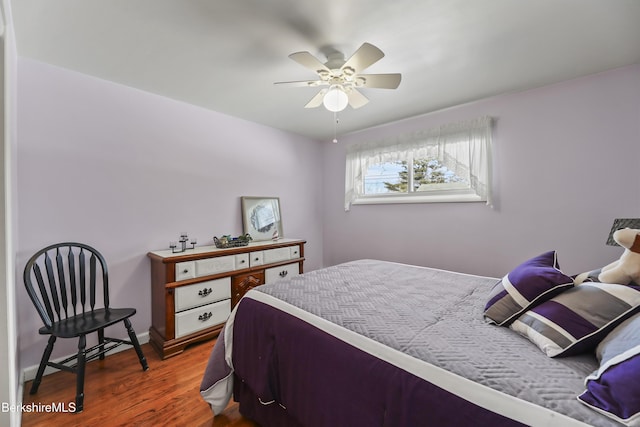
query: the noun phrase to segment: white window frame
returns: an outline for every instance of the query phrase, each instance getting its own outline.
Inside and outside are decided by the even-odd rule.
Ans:
[[[346,158],[345,193],[345,210],[349,211],[352,204],[417,203],[450,202],[485,202],[491,206],[491,149],[493,120],[489,117],[482,117],[477,119],[445,125],[432,129],[406,134],[376,142],[348,146]],[[438,189],[423,191],[414,191],[411,184],[407,193],[365,194],[364,179],[370,165],[407,160],[411,178],[413,174],[412,159],[431,157],[426,153],[435,149],[438,153],[438,160],[443,161],[444,154],[456,150],[463,154],[453,160],[460,167],[467,168],[470,176],[470,183],[468,187],[459,189]]]

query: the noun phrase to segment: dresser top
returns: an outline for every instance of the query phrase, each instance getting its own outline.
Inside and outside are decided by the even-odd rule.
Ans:
[[[196,246],[195,248],[186,250],[185,252],[173,253],[171,249],[154,251],[149,252],[147,256],[154,258],[159,258],[163,260],[187,260],[195,258],[202,258],[208,255],[218,255],[249,252],[255,250],[259,250],[296,245],[294,244],[306,243],[306,241],[301,239],[285,238],[281,238],[274,241],[274,240],[251,242],[247,246],[243,246],[230,248],[218,248],[214,246]]]

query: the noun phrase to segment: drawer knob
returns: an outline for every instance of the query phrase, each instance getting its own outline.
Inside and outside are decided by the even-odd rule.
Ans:
[[[255,257],[257,258],[254,258],[254,261],[259,261],[259,257]]]
[[[184,269],[183,272],[183,274],[185,274],[189,272],[189,270],[188,269]]]
[[[245,262],[245,260],[243,259],[239,262],[242,264],[246,263]]]
[[[287,276],[288,272],[287,270],[284,270],[280,272],[279,275],[280,277],[284,277],[283,278]]]
[[[202,314],[198,317],[198,320],[202,321],[206,321],[210,319],[212,317],[212,313],[210,312],[206,312]]]
[[[205,288],[201,290],[198,293],[199,296],[205,297],[212,293],[212,289],[210,288]]]

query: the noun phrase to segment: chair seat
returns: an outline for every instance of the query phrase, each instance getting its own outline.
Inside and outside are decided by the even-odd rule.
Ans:
[[[45,335],[53,335],[62,338],[71,338],[90,333],[109,326],[119,322],[126,318],[133,316],[137,311],[133,308],[110,308],[108,309],[98,309],[80,314],[54,323],[51,328],[43,327],[39,329],[39,333]]]

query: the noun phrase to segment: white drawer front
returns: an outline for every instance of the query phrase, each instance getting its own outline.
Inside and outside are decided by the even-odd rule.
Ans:
[[[200,277],[210,275],[231,271],[235,270],[235,258],[232,254],[227,256],[223,256],[205,259],[195,261],[196,277]]]
[[[284,247],[280,248],[265,250],[263,259],[265,264],[268,264],[283,261],[290,259],[290,247]]]
[[[290,259],[296,259],[301,257],[300,250],[300,246],[296,246],[290,247]]]
[[[230,298],[231,296],[231,279],[227,277],[220,279],[198,283],[186,286],[179,287],[175,289],[175,311],[178,312],[195,307]]]
[[[272,283],[282,279],[287,278],[293,277],[299,275],[299,264],[297,263],[282,266],[270,268],[265,270],[265,283]]]
[[[263,265],[264,263],[264,252],[262,251],[254,251],[256,252],[252,252],[249,254],[249,258],[250,266],[256,266]]]
[[[229,299],[225,300],[179,313],[175,314],[175,337],[178,338],[225,322],[230,314],[230,308],[231,304]]]
[[[239,254],[235,255],[235,269],[237,270],[247,268],[249,267],[249,254],[244,253],[246,254]]]
[[[189,261],[185,262],[175,263],[175,280],[178,281],[195,278],[195,261]]]

